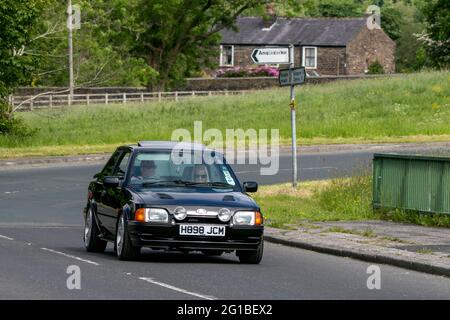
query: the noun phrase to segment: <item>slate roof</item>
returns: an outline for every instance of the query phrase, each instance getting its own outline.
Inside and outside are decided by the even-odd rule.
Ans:
[[[221,44],[260,45],[282,45],[295,44],[319,46],[346,46],[366,24],[366,18],[278,18],[273,26],[268,29],[264,29],[264,23],[261,17],[239,17],[236,24],[238,28],[238,33],[230,29],[225,29],[221,31],[222,39]]]

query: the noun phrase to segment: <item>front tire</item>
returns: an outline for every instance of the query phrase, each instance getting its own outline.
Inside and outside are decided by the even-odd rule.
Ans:
[[[258,264],[262,261],[263,253],[264,243],[262,239],[261,242],[257,250],[247,251],[237,251],[237,255],[238,257],[240,262],[246,264]]]
[[[100,232],[97,226],[96,220],[95,216],[91,207],[89,207],[86,214],[85,221],[84,236],[83,238],[86,250],[89,252],[104,252],[108,242],[99,238]]]
[[[121,260],[135,260],[139,257],[141,248],[133,246],[128,232],[127,226],[124,215],[122,213],[119,218],[117,223],[115,244],[116,252],[117,257]]]

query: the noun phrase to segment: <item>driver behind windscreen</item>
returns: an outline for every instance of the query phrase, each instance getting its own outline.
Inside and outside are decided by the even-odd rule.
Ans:
[[[155,178],[156,168],[156,166],[153,160],[142,160],[140,164],[140,176],[134,176],[133,175],[132,180],[143,180],[151,178]]]
[[[195,165],[193,174],[194,182],[204,183],[208,182],[208,172],[205,166],[203,165]]]

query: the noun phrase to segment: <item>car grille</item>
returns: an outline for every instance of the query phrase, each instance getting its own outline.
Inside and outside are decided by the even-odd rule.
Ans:
[[[181,221],[178,221],[178,223],[197,223],[216,224],[228,224],[228,222],[224,222],[220,221],[217,217],[188,217]]]

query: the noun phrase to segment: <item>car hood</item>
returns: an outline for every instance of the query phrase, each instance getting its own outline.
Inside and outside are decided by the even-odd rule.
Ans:
[[[248,208],[257,209],[258,207],[254,200],[246,194],[239,192],[205,192],[189,191],[155,190],[150,191],[146,190],[141,192],[135,192],[142,200],[145,204],[154,205],[167,205],[172,206],[176,205],[183,206],[194,206],[217,207],[225,207]]]

